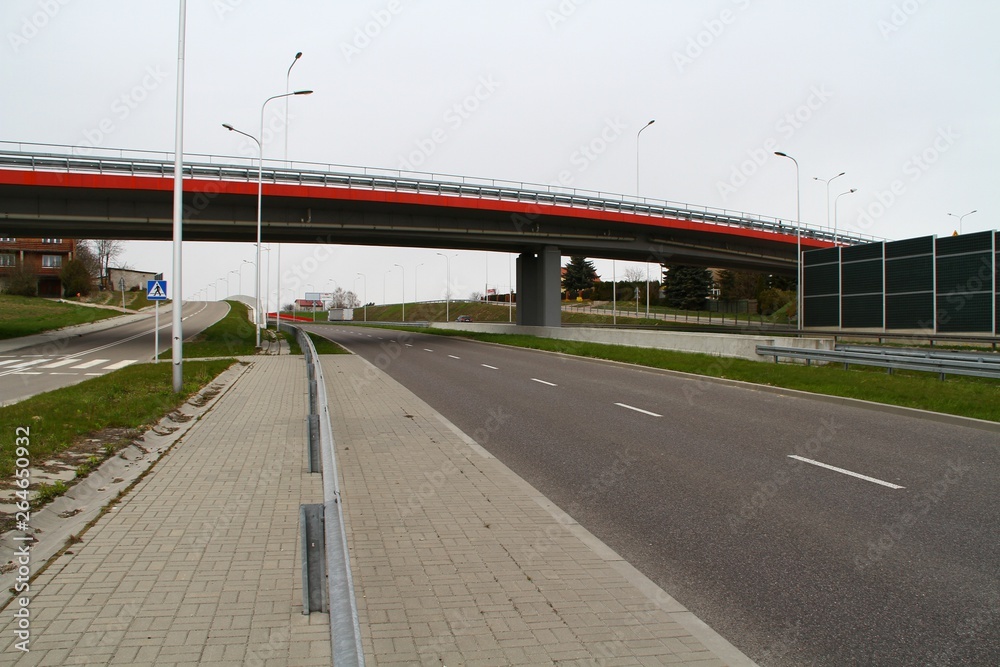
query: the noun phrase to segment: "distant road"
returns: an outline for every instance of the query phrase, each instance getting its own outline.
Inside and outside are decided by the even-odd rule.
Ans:
[[[761,665],[1000,665],[1000,434],[783,393],[726,385],[649,369],[429,335],[359,327],[306,325],[372,362],[426,401]]]
[[[154,317],[103,330],[62,339],[56,341],[0,353],[0,406],[41,393],[89,379],[135,363],[152,361],[154,350]],[[191,337],[222,318],[228,311],[229,305],[223,302],[185,302],[182,309],[185,339]],[[171,348],[171,332],[172,304],[160,308],[159,348],[161,353]]]

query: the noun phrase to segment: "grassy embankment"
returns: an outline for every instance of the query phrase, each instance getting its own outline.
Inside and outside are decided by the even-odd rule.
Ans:
[[[85,324],[117,316],[121,313],[110,310],[73,305],[36,297],[23,297],[8,295],[0,295],[0,339],[17,338],[73,325]]]
[[[447,310],[445,303],[406,303],[405,313],[407,322],[455,320],[460,315],[468,316],[475,322],[503,322],[516,321],[516,304],[512,311],[504,304],[491,304],[471,302],[452,302]],[[681,318],[677,320],[635,317],[626,301],[619,304],[617,323],[638,326],[656,326],[669,328],[680,325],[688,326],[700,324],[706,325],[724,323],[731,325],[748,323],[746,314],[736,315],[714,313],[669,309],[662,307],[651,307],[650,312]],[[579,310],[562,310],[561,321],[568,324],[613,324],[616,320],[610,312],[610,305],[592,308],[588,305],[574,302],[563,303]],[[403,322],[403,309],[401,304],[390,304],[383,306],[370,306],[367,310],[367,321],[372,322]],[[750,327],[773,324],[787,324],[787,318],[783,313],[776,314],[777,319],[763,318],[755,314],[751,316]],[[364,320],[364,308],[355,308],[354,315],[356,323]],[[645,315],[644,303],[640,308],[640,315]],[[602,314],[605,309],[609,314]]]
[[[183,358],[202,358],[256,355],[256,338],[254,324],[249,318],[247,305],[237,301],[226,301],[230,308],[226,316],[197,335],[183,346]],[[171,358],[171,349],[160,354],[161,359]]]
[[[122,292],[118,291],[105,291],[101,292],[97,292],[85,297],[71,297],[67,300],[90,304],[122,307],[123,301]],[[144,291],[131,291],[125,292],[124,296],[125,308],[129,310],[138,310],[149,306],[153,306],[156,302],[146,299],[146,292]],[[170,303],[169,300],[159,302],[163,305]]]

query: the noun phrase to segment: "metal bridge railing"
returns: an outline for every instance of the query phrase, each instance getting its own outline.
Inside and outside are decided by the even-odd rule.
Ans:
[[[686,220],[719,226],[793,235],[801,228],[802,237],[831,242],[834,234],[829,229],[777,218],[755,216],[739,211],[693,206],[667,201],[547,185],[431,173],[423,173],[332,164],[264,160],[261,177],[267,183],[349,188],[507,201]],[[0,141],[0,168],[81,172],[157,177],[173,177],[173,153],[80,147]],[[193,154],[187,154],[183,168],[186,176],[193,178],[256,182],[258,177],[257,159]],[[836,238],[845,245],[885,240],[870,235],[839,231]]]

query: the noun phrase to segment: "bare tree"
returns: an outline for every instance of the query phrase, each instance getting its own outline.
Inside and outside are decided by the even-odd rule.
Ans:
[[[645,282],[646,278],[646,275],[642,268],[633,266],[625,268],[624,277],[625,281],[631,283],[638,283]]]
[[[346,291],[342,288],[338,287],[332,294],[330,304],[330,308],[355,308],[361,305],[360,301],[354,292],[350,291]]]
[[[123,241],[104,239],[90,241],[93,245],[93,250],[97,257],[101,274],[101,281],[104,285],[109,274],[110,264],[117,259],[123,254],[125,249]]]

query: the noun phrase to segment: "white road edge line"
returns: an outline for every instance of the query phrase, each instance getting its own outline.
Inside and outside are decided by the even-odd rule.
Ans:
[[[532,381],[543,384],[545,385],[554,387],[559,385],[553,383],[542,380],[535,378],[531,378]]]
[[[807,463],[834,471],[877,484],[885,486],[892,489],[903,489],[904,487],[867,476],[820,462],[795,455],[788,455],[788,457]]]
[[[454,359],[459,360],[462,358],[457,356],[449,354],[448,357]]]
[[[428,348],[424,348],[424,351],[431,352],[433,352],[433,350]]]
[[[495,370],[499,370],[498,368],[487,364],[481,364],[481,366],[490,369]]]
[[[615,405],[644,414],[649,416],[656,417],[662,417],[662,415],[639,408],[629,405],[622,403],[615,403]]]

